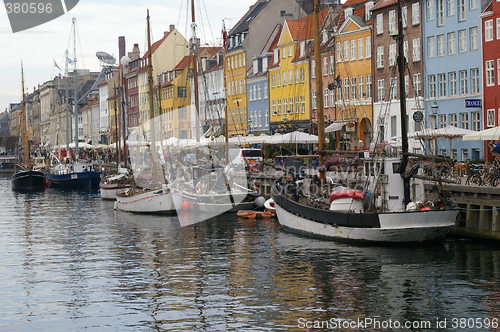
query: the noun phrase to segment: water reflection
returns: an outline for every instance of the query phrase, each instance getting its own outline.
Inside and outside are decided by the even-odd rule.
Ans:
[[[226,215],[187,227],[180,227],[177,217],[138,215],[113,210],[113,202],[102,201],[95,192],[51,191],[33,194],[19,194],[8,191],[0,192],[0,247],[7,254],[0,257],[3,273],[0,277],[2,330],[77,331],[85,330],[154,331],[300,331],[299,324],[301,320],[324,322],[334,319],[341,321],[354,321],[372,317],[380,320],[419,321],[458,317],[475,318],[499,317],[499,295],[500,253],[495,244],[461,240],[452,240],[423,247],[386,247],[356,246],[298,237],[281,231],[276,221],[250,221],[237,219],[234,215]],[[457,331],[449,326],[441,331]],[[320,328],[313,331],[329,331]]]

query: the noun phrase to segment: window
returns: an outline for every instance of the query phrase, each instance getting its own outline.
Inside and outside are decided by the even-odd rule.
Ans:
[[[469,4],[470,10],[474,10],[478,8],[477,1],[478,0],[470,0]]]
[[[287,71],[283,71],[282,76],[283,81],[282,85],[285,86],[287,85]]]
[[[352,77],[351,80],[351,92],[352,100],[355,100],[357,96],[357,79],[356,77]]]
[[[439,97],[446,97],[446,74],[442,73],[440,74],[438,74],[438,79],[439,93]]]
[[[329,74],[332,75],[334,74],[334,68],[335,70],[334,61],[334,56],[332,55],[330,56],[329,67]]]
[[[449,114],[450,127],[451,126],[455,126],[456,128],[457,124],[457,114],[453,113]]]
[[[405,94],[406,97],[408,97],[409,93],[409,77],[410,76],[406,75],[404,77]]]
[[[349,61],[349,41],[344,41],[344,61]]]
[[[431,36],[427,38],[427,56],[428,58],[432,58],[435,57],[435,37],[433,36]]]
[[[468,92],[468,84],[467,71],[465,70],[463,70],[459,72],[460,86],[460,95],[466,95]]]
[[[500,18],[496,18],[496,38],[499,39],[500,39]]]
[[[303,96],[300,97],[301,101],[301,113],[305,113],[306,110],[305,105],[305,97]]]
[[[462,53],[467,51],[467,47],[466,30],[460,30],[458,31],[459,35],[459,53]]]
[[[441,57],[445,55],[445,38],[444,34],[442,34],[437,36],[438,55],[438,57]]]
[[[377,80],[377,93],[378,101],[384,101],[385,99],[384,83],[384,79],[381,79]]]
[[[284,98],[283,101],[283,113],[285,116],[288,112],[288,102],[286,98]],[[313,94],[314,97],[316,91],[314,91]]]
[[[494,71],[494,60],[488,60],[485,62],[486,80],[486,86],[492,86],[495,84]]]
[[[469,34],[470,42],[470,50],[476,50],[479,48],[478,27],[473,27],[471,28],[470,29],[470,36]]]
[[[394,100],[397,99],[397,78],[395,77],[391,78],[390,79],[390,100]]]
[[[391,137],[395,137],[397,134],[397,117],[395,116],[391,116]]]
[[[383,68],[384,66],[384,48],[383,46],[379,46],[378,48],[377,46],[377,68]]]
[[[485,32],[485,40],[486,42],[494,40],[493,39],[493,20],[489,20],[485,21],[485,28],[484,26]]]
[[[315,75],[316,69],[316,64],[315,60],[312,60],[311,63],[311,77],[314,78],[316,77],[316,73]]]
[[[396,64],[396,44],[394,43],[389,45],[389,66],[395,66]]]
[[[329,92],[328,88],[325,88],[323,93],[324,103],[324,107],[327,108],[329,107]],[[333,99],[332,101],[332,107],[333,105]]]
[[[451,32],[447,34],[448,38],[448,54],[451,55],[455,54],[456,52],[456,34],[455,32]]]
[[[415,73],[413,77],[413,82],[414,86],[415,96],[421,96],[422,94],[422,88],[421,77],[421,73]]]
[[[412,56],[413,62],[414,62],[420,61],[420,38],[416,38],[412,40]]]
[[[427,14],[427,21],[431,21],[434,20],[434,14],[435,14],[434,10],[434,6],[435,0],[428,0],[427,2],[427,6],[426,10]]]
[[[305,71],[304,67],[301,67],[300,70],[300,83],[304,83],[305,81]]]
[[[298,113],[299,113],[300,108],[299,107],[299,97],[295,97],[295,112]]]
[[[471,130],[478,131],[480,130],[480,113],[478,112],[471,112]]]
[[[446,114],[440,114],[439,117],[439,128],[445,128],[446,126]]]
[[[358,41],[358,59],[363,59],[364,57],[364,42],[363,38],[359,38]]]
[[[299,74],[298,76],[299,71],[297,67],[295,70],[295,83],[298,84],[299,82]]]
[[[372,75],[367,75],[366,78],[366,97],[369,99],[373,98],[372,97]]]
[[[434,75],[429,75],[428,77],[429,93],[429,97],[431,98],[435,98],[436,96],[436,76]]]
[[[350,85],[349,80],[349,78],[344,78],[344,96],[345,100],[348,100],[350,96],[349,89]]]
[[[366,58],[371,58],[372,54],[371,53],[371,36],[369,36],[365,38],[366,43],[365,48]]]
[[[288,78],[288,84],[291,85],[293,84],[293,71],[291,68],[288,72],[289,77]]]
[[[292,57],[292,47],[290,44],[288,47],[288,56],[291,57]]]
[[[458,0],[458,5],[459,21],[465,21],[466,17],[466,10],[465,1],[467,0]]]
[[[336,45],[336,52],[337,62],[341,62],[342,60],[342,46],[340,42],[337,42]]]
[[[396,30],[396,14],[395,10],[390,10],[388,14],[389,14],[389,19],[388,26],[389,32],[395,30]]]
[[[479,76],[479,69],[477,68],[473,68],[470,70],[471,84],[471,94],[475,94],[479,93],[480,89]]]
[[[494,127],[495,125],[495,109],[488,109],[487,112],[487,127]]]
[[[351,61],[357,60],[355,59],[357,58],[356,55],[357,55],[356,50],[356,40],[351,40],[351,55],[350,57]]]
[[[277,115],[281,115],[281,99],[278,99],[277,102]]]
[[[277,75],[277,86],[280,87],[281,85],[281,72],[278,72]]]
[[[408,17],[408,10],[407,6],[403,6],[401,9],[402,21],[403,28],[405,28],[407,27]]]
[[[360,76],[358,77],[359,95],[359,99],[361,99],[365,98],[364,83],[364,76]]]
[[[469,129],[469,114],[467,113],[460,113],[460,128],[467,129]]]
[[[457,92],[456,93],[457,83],[457,79],[456,72],[451,72],[448,74],[449,84],[449,96],[456,96]]]
[[[443,26],[444,24],[444,1],[446,0],[437,0],[437,25],[439,26]]]
[[[323,76],[327,76],[329,72],[328,59],[328,57],[324,57],[323,60]]]
[[[383,32],[383,14],[377,14],[376,19],[376,34],[382,34]]]
[[[272,103],[272,109],[273,115],[277,116],[275,115],[277,115],[276,100],[273,100]]]
[[[447,0],[447,15],[450,16],[454,16],[456,12],[456,5],[455,0]]]
[[[187,96],[187,88],[185,87],[178,87],[178,98],[186,98]]]
[[[420,3],[418,2],[412,4],[412,24],[415,25],[419,24],[420,22]]]

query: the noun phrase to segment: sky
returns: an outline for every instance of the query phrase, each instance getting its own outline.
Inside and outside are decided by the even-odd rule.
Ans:
[[[20,102],[22,98],[21,79],[21,60],[24,68],[25,91],[31,93],[38,85],[48,81],[60,73],[64,76],[65,51],[69,50],[71,59],[74,47],[71,31],[72,19],[76,17],[76,30],[77,34],[76,55],[79,69],[85,68],[94,71],[100,71],[100,63],[95,55],[99,50],[118,57],[118,36],[126,36],[126,52],[131,52],[134,43],[140,44],[141,56],[147,48],[146,21],[147,10],[149,9],[152,34],[152,42],[160,39],[172,23],[186,39],[190,38],[190,25],[191,19],[190,0],[80,0],[78,4],[69,12],[49,22],[27,30],[13,33],[9,21],[5,7],[0,5],[0,113],[5,111],[11,103]],[[227,30],[234,26],[257,0],[195,0],[197,32],[202,44],[220,46],[223,20]],[[55,60],[61,70],[54,65]]]

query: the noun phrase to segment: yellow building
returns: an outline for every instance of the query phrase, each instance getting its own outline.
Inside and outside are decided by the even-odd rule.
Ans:
[[[239,48],[234,51],[226,53],[225,66],[227,109],[228,120],[227,118],[228,134],[231,135],[238,134],[245,135],[248,131],[247,96],[246,91],[246,67],[245,52],[243,48]]]
[[[337,133],[338,148],[347,149],[353,149],[360,146],[359,140],[363,142],[362,147],[369,147],[372,137],[372,121],[373,117],[372,106],[372,81],[371,44],[371,16],[368,7],[358,1],[348,1],[341,6],[345,9],[340,15],[335,36],[335,57],[336,61],[335,72],[340,81],[340,88],[336,89],[337,93],[335,105],[336,109],[336,121],[345,124]]]
[[[299,20],[286,20],[278,39],[273,50],[273,55],[269,65],[270,123],[272,132],[280,132],[298,130],[311,131],[311,97],[310,79],[311,75],[310,56],[312,55],[313,27],[312,14]],[[320,22],[324,21],[327,12],[326,10],[320,13]]]

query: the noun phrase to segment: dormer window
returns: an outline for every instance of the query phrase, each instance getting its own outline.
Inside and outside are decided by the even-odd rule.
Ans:
[[[368,1],[370,2],[365,3],[365,20],[368,21],[371,17],[372,15],[371,10],[374,6],[374,2],[372,1]]]
[[[343,11],[345,11],[345,16],[348,17],[353,15],[353,8],[349,7],[350,8],[347,8]]]

